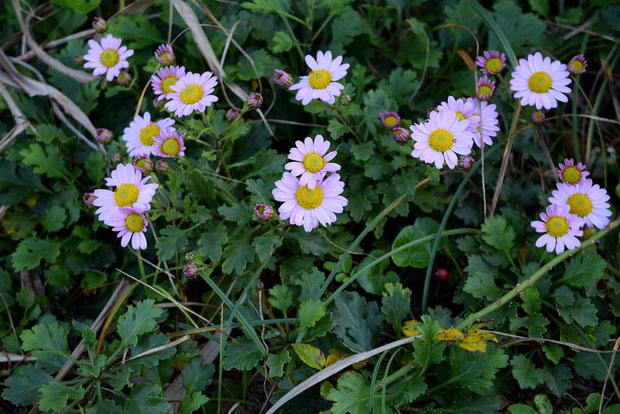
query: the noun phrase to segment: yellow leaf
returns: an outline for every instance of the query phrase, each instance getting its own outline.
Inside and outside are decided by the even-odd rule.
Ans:
[[[328,356],[327,357],[325,365],[326,367],[331,365],[338,361],[339,360],[344,358],[348,355],[346,355],[340,351],[335,349],[331,349]]]
[[[436,338],[437,340],[452,341],[461,340],[464,338],[464,334],[460,331],[454,328],[450,328],[442,331],[438,333]]]
[[[402,333],[406,336],[409,337],[413,337],[419,335],[420,333],[417,329],[417,321],[413,320],[410,320],[405,322],[403,326],[401,328]]]
[[[292,346],[295,352],[304,363],[313,368],[320,370],[324,367],[326,363],[326,359],[323,353],[317,348],[311,345],[307,344],[299,343],[301,344],[293,344]]]
[[[487,341],[490,340],[496,343],[498,342],[498,340],[496,336],[491,333],[487,332],[477,331],[475,333],[480,336],[483,340]]]
[[[471,333],[477,330],[486,326],[492,322],[494,321],[490,320],[489,321],[480,323],[477,323],[470,326],[468,330],[468,333]]]
[[[358,370],[367,365],[368,361],[369,360],[362,360],[362,361],[352,364],[353,369]]]
[[[476,333],[472,333],[468,335],[463,341],[459,343],[459,346],[467,350],[472,352],[479,351],[486,354],[486,343],[482,337]]]

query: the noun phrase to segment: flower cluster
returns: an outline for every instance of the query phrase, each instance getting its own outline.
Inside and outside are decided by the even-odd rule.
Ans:
[[[275,183],[276,187],[272,192],[275,199],[283,203],[278,210],[281,219],[290,219],[291,224],[304,227],[305,231],[309,232],[317,227],[319,223],[326,226],[336,221],[336,213],[341,213],[349,201],[339,194],[343,193],[344,185],[336,171],[340,170],[340,165],[330,162],[337,155],[336,151],[328,152],[331,143],[323,139],[322,135],[318,135],[312,140],[309,136],[303,141],[297,141],[287,157],[292,161],[285,165],[285,169],[289,171],[283,174],[282,178]]]
[[[552,193],[552,197],[547,200],[552,204],[546,208],[546,212],[540,214],[541,221],[532,221],[531,226],[539,233],[545,233],[536,240],[536,247],[546,246],[548,252],[555,251],[558,255],[566,249],[573,249],[582,245],[579,238],[587,231],[592,232],[593,228],[602,229],[608,225],[611,214],[610,206],[607,202],[610,198],[605,189],[601,188],[590,179],[584,178],[590,174],[585,170],[585,166],[579,162],[576,166],[573,159],[566,159],[559,166],[558,174],[562,181]]]

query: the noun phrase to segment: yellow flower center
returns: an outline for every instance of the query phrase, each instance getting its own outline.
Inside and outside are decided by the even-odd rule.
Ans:
[[[568,198],[567,203],[570,207],[570,214],[576,214],[580,217],[584,217],[590,214],[593,208],[593,205],[590,199],[586,194],[582,193],[575,193]]]
[[[148,165],[147,158],[141,158],[141,159],[137,161],[135,165],[139,168],[145,171],[146,171],[150,169]]]
[[[135,213],[132,213],[127,216],[125,220],[125,224],[127,228],[130,232],[136,233],[142,231],[142,230],[144,226],[144,221],[143,217],[139,214]]]
[[[568,221],[563,217],[557,216],[549,219],[546,223],[546,227],[548,234],[554,237],[558,238],[563,236],[568,233],[568,227],[569,229]]]
[[[572,68],[575,73],[581,72],[583,70],[583,66],[582,62],[578,60],[575,60],[571,62],[570,61],[569,66]]]
[[[454,138],[451,133],[444,129],[437,129],[430,134],[429,139],[429,144],[432,149],[439,152],[444,152],[448,150],[452,147],[454,142]]]
[[[307,186],[299,187],[296,192],[295,197],[298,204],[305,209],[310,210],[314,209],[321,205],[323,200],[323,193],[321,188],[317,185],[313,190],[309,190]]]
[[[177,155],[180,151],[180,143],[174,138],[169,138],[161,145],[161,149],[164,154],[174,156],[172,155]]]
[[[395,116],[391,115],[389,115],[384,118],[384,122],[388,127],[392,127],[398,124],[399,119]]]
[[[114,67],[117,63],[119,60],[119,55],[117,51],[117,50],[110,48],[103,50],[100,56],[100,62],[105,66],[109,68]]]
[[[531,75],[528,82],[528,85],[531,91],[542,94],[547,92],[551,89],[552,85],[552,80],[550,76],[546,73],[542,71],[540,71]]]
[[[180,94],[180,98],[181,102],[187,105],[193,104],[199,101],[203,96],[203,90],[201,86],[197,84],[190,84],[183,89]]]
[[[170,52],[165,52],[160,55],[160,59],[161,59],[167,62],[171,62],[172,60]]]
[[[117,207],[127,207],[131,206],[138,200],[139,192],[138,188],[133,184],[124,184],[116,188],[114,193],[114,197]]]
[[[581,172],[577,167],[573,166],[572,166],[565,169],[564,170],[562,174],[562,177],[565,182],[572,184],[576,184],[581,178]]]
[[[305,155],[302,163],[306,171],[313,173],[320,171],[324,166],[325,162],[321,156],[313,152]]]
[[[455,111],[456,115],[459,119],[459,121],[463,121],[463,120],[467,119],[467,117],[463,115],[463,113],[459,111]]]
[[[139,137],[141,143],[146,146],[152,146],[154,142],[154,137],[158,135],[160,131],[159,125],[151,123],[140,130]]]
[[[502,68],[503,64],[500,58],[495,57],[490,59],[486,60],[485,69],[488,71],[494,74],[496,74]]]
[[[490,87],[486,85],[480,85],[478,88],[478,90],[479,96],[484,97],[488,96],[490,95],[492,91],[491,87]]]
[[[311,72],[309,76],[308,81],[310,85],[313,89],[324,89],[328,87],[331,81],[331,74],[327,71],[323,69],[318,69]]]
[[[170,87],[175,84],[178,80],[179,79],[175,76],[173,75],[169,75],[164,78],[163,78],[161,82],[161,86],[162,92],[166,94],[174,92],[173,91]]]

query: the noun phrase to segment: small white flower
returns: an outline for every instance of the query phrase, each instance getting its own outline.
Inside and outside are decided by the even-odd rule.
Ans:
[[[334,104],[335,97],[339,96],[344,86],[336,81],[345,77],[350,64],[341,64],[343,59],[341,55],[333,59],[330,51],[325,52],[319,51],[316,59],[310,55],[306,55],[305,60],[312,72],[307,76],[301,76],[299,82],[290,87],[290,90],[298,90],[295,98],[301,101],[304,106],[309,104],[314,99],[320,99],[329,104]]]

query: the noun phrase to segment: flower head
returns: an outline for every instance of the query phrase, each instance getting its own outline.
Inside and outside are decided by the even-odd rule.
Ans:
[[[316,59],[310,55],[306,55],[305,60],[312,72],[307,76],[301,76],[299,82],[290,87],[291,90],[298,90],[295,99],[302,101],[302,105],[307,105],[314,99],[320,99],[329,104],[335,104],[335,97],[339,96],[344,86],[336,81],[345,77],[350,64],[342,64],[342,55],[332,59],[332,53],[329,51],[326,52],[318,51]]]
[[[578,54],[572,58],[569,62],[567,66],[568,71],[575,75],[579,75],[585,72],[587,66],[587,62],[583,54]]]
[[[257,218],[262,221],[267,221],[273,218],[274,214],[275,214],[274,210],[270,205],[266,204],[255,204],[254,208],[254,212]]]
[[[284,173],[281,180],[275,183],[276,187],[272,192],[275,199],[283,203],[278,210],[281,219],[290,219],[291,224],[304,227],[305,231],[309,232],[320,224],[326,226],[336,221],[336,213],[341,213],[349,201],[340,195],[345,187],[338,174],[333,174],[319,183],[312,189],[301,185],[298,179],[290,173]]]
[[[462,156],[460,157],[459,158],[459,166],[464,169],[467,170],[471,169],[475,164],[475,162],[476,162],[474,158],[470,156]]]
[[[121,39],[116,38],[109,34],[98,42],[92,39],[87,42],[90,47],[88,53],[83,57],[86,61],[84,68],[94,68],[93,75],[97,76],[106,74],[106,80],[111,81],[119,75],[121,69],[127,68],[129,65],[127,58],[133,55],[134,51],[125,46],[121,46]]]
[[[500,129],[499,126],[498,115],[495,104],[489,104],[488,102],[480,101],[476,98],[468,98],[468,104],[470,102],[474,109],[474,114],[480,117],[479,126],[478,124],[475,131],[473,134],[474,143],[481,148],[483,140],[485,145],[492,145],[493,141],[492,138],[496,136]]]
[[[118,76],[116,81],[119,85],[124,86],[128,86],[131,82],[131,75],[126,71],[121,71]]]
[[[274,80],[278,86],[285,89],[289,89],[293,83],[293,79],[291,75],[279,69],[275,69],[274,76]]]
[[[472,133],[467,130],[469,123],[464,120],[460,120],[458,116],[452,111],[445,110],[440,112],[431,112],[430,119],[425,122],[411,126],[412,133],[412,137],[415,142],[412,156],[418,158],[427,163],[434,163],[437,169],[443,168],[444,162],[452,169],[456,167],[458,163],[457,154],[462,155],[466,155],[470,154],[473,143]]]
[[[546,213],[541,213],[540,217],[542,221],[532,221],[531,226],[535,229],[537,233],[546,233],[537,239],[536,244],[537,247],[546,246],[546,249],[549,253],[555,250],[556,254],[562,253],[566,248],[570,250],[580,246],[581,242],[576,238],[584,233],[579,229],[585,221],[576,215],[570,213],[568,206],[551,205],[546,208]]]
[[[158,121],[152,121],[149,112],[145,112],[142,116],[136,115],[128,127],[124,129],[122,138],[125,142],[130,156],[143,155],[149,155],[153,153],[155,142],[155,138],[160,132],[164,128],[170,127],[174,124],[174,120],[170,118],[165,118]]]
[[[395,112],[385,112],[380,114],[381,120],[385,128],[390,129],[396,128],[399,124],[401,119],[400,119],[399,115]]]
[[[486,77],[488,76],[484,76],[479,79],[478,85],[477,83],[476,88],[476,96],[479,100],[484,101],[488,101],[492,98],[495,88],[495,81],[491,81]]]
[[[238,117],[240,113],[240,111],[236,108],[232,107],[234,108],[231,108],[226,112],[225,117],[228,121],[232,121]]]
[[[137,249],[146,249],[147,245],[145,234],[148,225],[148,221],[146,217],[141,211],[134,208],[120,208],[113,213],[106,224],[113,226],[112,230],[118,232],[117,237],[121,238],[121,246],[126,247],[129,243],[130,240],[132,248]]]
[[[531,118],[531,122],[536,125],[541,125],[544,123],[545,117],[544,113],[541,111],[536,111],[532,113]]]
[[[106,144],[112,140],[113,138],[113,133],[109,130],[105,128],[97,128],[96,131],[96,139],[102,144]]]
[[[171,86],[175,85],[179,80],[185,76],[185,68],[182,66],[167,66],[159,69],[151,78],[151,84],[155,95],[159,95],[158,100],[161,100],[165,98],[170,98],[172,93],[174,92],[171,88]]]
[[[253,92],[248,95],[247,101],[250,106],[251,107],[255,109],[259,108],[262,104],[263,102],[263,98],[261,94],[256,92]]]
[[[562,183],[558,184],[557,189],[553,191],[549,201],[553,204],[561,206],[568,206],[571,214],[575,214],[579,217],[584,219],[587,226],[602,229],[609,223],[609,218],[611,214],[610,206],[607,202],[610,198],[606,190],[596,185],[589,179],[585,179],[584,182],[573,185],[566,183]]]
[[[476,62],[477,65],[480,66],[481,70],[484,74],[491,75],[495,75],[502,71],[505,66],[506,57],[504,53],[500,53],[492,50],[493,51],[484,51],[482,56],[478,56]]]
[[[558,175],[563,182],[571,185],[580,184],[584,182],[586,177],[590,174],[588,171],[585,171],[585,165],[579,162],[576,166],[573,159],[565,159],[563,164],[562,162],[557,165],[559,166]]]
[[[198,268],[196,264],[192,262],[189,262],[185,264],[183,268],[183,272],[184,276],[190,279],[194,278],[197,274],[198,272]]]
[[[551,109],[557,107],[557,101],[563,102],[567,102],[569,98],[564,94],[572,92],[568,86],[571,82],[568,72],[565,65],[558,61],[552,61],[548,56],[543,59],[542,54],[538,52],[533,55],[529,55],[527,59],[520,59],[519,64],[515,68],[510,81],[510,89],[515,92],[514,97],[521,98],[521,104],[526,105],[534,106],[538,109],[544,108]]]
[[[455,113],[460,121],[466,121],[467,128],[466,131],[475,132],[479,126],[480,116],[476,113],[478,109],[474,107],[473,101],[462,98],[456,99],[454,97],[450,96],[447,101],[442,102],[437,108],[439,113],[446,111]],[[430,119],[430,112],[429,117]]]
[[[322,180],[326,173],[339,171],[341,166],[335,163],[329,162],[337,155],[337,151],[327,152],[330,145],[330,141],[325,141],[321,135],[317,135],[314,140],[309,137],[305,138],[304,142],[298,140],[295,142],[296,147],[291,148],[288,158],[293,161],[285,164],[285,169],[290,171],[293,176],[300,176],[300,186],[307,186],[311,190],[315,189],[316,184]]]
[[[134,160],[133,164],[136,169],[137,169],[144,174],[146,174],[152,171],[153,169],[153,163],[152,161],[148,155],[138,155]]]
[[[130,207],[142,212],[150,209],[150,202],[158,186],[156,183],[146,183],[152,177],[148,176],[143,178],[141,172],[136,169],[132,164],[119,164],[114,171],[111,172],[111,177],[106,178],[106,186],[115,187],[114,191],[103,189],[98,189],[93,192],[97,198],[92,203],[99,208],[96,212],[99,216],[99,220],[107,224],[110,218],[121,208]]]
[[[95,17],[92,22],[93,27],[97,33],[105,33],[107,30],[107,21],[100,17]]]
[[[218,101],[218,97],[212,94],[217,83],[217,79],[208,71],[202,74],[195,74],[191,72],[186,73],[184,77],[170,87],[173,92],[167,97],[171,100],[166,103],[166,108],[174,113],[178,117],[190,115],[194,111],[204,112],[206,107]]]
[[[95,194],[93,193],[84,193],[83,196],[83,201],[86,206],[93,209],[94,205],[93,203],[96,198]]]
[[[393,132],[394,138],[397,142],[405,142],[410,138],[410,134],[408,130],[404,128],[400,127],[396,127],[398,128],[394,128]]]
[[[175,56],[171,45],[167,44],[161,44],[156,50],[154,55],[156,59],[160,64],[164,66],[168,66],[172,64],[175,60]]]
[[[183,139],[174,128],[164,128],[155,138],[153,154],[157,156],[166,158],[183,157],[185,148]]]
[[[155,171],[159,173],[164,173],[168,171],[169,167],[168,162],[165,160],[157,160],[155,164]]]

